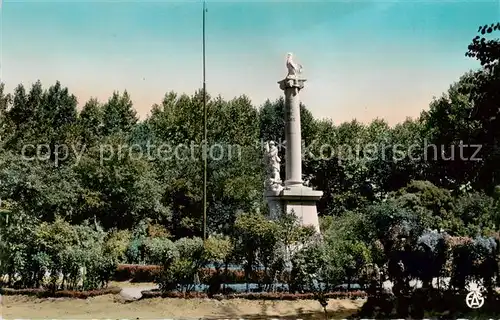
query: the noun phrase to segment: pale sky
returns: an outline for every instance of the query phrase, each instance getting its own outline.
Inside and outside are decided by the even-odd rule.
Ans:
[[[464,55],[479,26],[500,21],[500,1],[312,1],[208,1],[206,30],[207,90],[213,96],[220,94],[227,100],[245,93],[257,107],[266,100],[278,98],[282,94],[277,83],[286,75],[285,54],[292,51],[304,68],[304,75],[308,80],[301,94],[302,101],[317,118],[330,118],[336,123],[357,119],[366,123],[376,117],[384,118],[392,125],[409,117],[417,117],[427,107],[433,96],[439,96],[466,71],[480,65]],[[81,106],[93,95],[104,102],[116,90],[129,90],[139,115],[144,118],[154,103],[159,103],[167,91],[192,94],[202,86],[202,2],[198,1],[27,1],[3,0],[1,19],[2,31],[1,79],[10,92],[19,83],[30,85],[39,78],[46,87],[58,80],[78,97]]]

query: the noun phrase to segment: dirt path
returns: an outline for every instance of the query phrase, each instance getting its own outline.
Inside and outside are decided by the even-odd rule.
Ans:
[[[56,299],[40,299],[24,296],[2,296],[2,302],[1,315],[3,319],[40,319],[44,318],[61,319],[69,318],[76,319],[149,319],[169,318],[184,319],[203,318],[260,319],[276,317],[282,319],[325,319],[321,307],[317,301],[279,301],[229,300],[221,301],[205,299],[147,299],[128,303],[124,303],[120,295],[108,295],[82,300],[62,298]],[[330,318],[341,319],[353,313],[363,304],[364,300],[331,300],[328,307]]]
[[[129,300],[134,300],[138,299],[142,297],[142,291],[147,291],[151,290],[156,289],[159,287],[155,285],[146,286],[142,285],[144,286],[138,286],[122,287],[122,292],[121,290],[120,294],[124,299]]]

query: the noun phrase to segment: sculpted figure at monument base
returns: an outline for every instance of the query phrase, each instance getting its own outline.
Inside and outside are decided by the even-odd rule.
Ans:
[[[266,142],[265,149],[265,159],[267,167],[267,178],[265,183],[266,189],[271,190],[278,190],[283,187],[281,186],[280,169],[280,164],[281,160],[278,155],[278,149],[274,141]]]

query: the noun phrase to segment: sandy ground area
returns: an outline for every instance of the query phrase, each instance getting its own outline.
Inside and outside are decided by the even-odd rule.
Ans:
[[[110,287],[132,288],[145,287],[157,287],[157,285],[151,282],[146,282],[136,283],[128,281],[123,281],[119,282],[115,281],[111,281],[108,285]]]
[[[2,296],[0,318],[7,319],[98,319],[153,319],[168,318],[185,319],[189,318],[232,319],[268,319],[272,318],[289,319],[324,319],[324,314],[320,305],[317,301],[271,301],[229,300],[221,301],[205,299],[147,299],[126,303],[117,295],[106,295],[85,300],[62,298],[41,299],[25,296]],[[363,304],[365,300],[330,300],[328,307],[329,319],[342,319],[355,312]]]

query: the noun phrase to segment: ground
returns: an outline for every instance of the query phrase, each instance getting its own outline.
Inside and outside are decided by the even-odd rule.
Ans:
[[[324,319],[324,314],[320,305],[317,301],[281,301],[229,300],[222,301],[203,299],[166,299],[158,298],[141,300],[127,303],[123,303],[119,296],[108,295],[82,300],[64,298],[52,299],[38,299],[26,296],[2,296],[2,303],[1,318],[6,319],[111,319],[161,319],[169,318],[184,319],[188,318],[249,319],[277,318],[284,319]],[[329,319],[342,319],[353,313],[363,304],[364,300],[331,300],[328,305]]]
[[[156,286],[151,283],[143,283],[137,284],[126,282],[114,282],[109,285],[123,288],[122,294],[101,296],[84,300],[80,299],[58,298],[42,299],[26,296],[0,296],[1,305],[0,314],[0,319],[93,319],[163,319],[167,318],[185,319],[189,318],[248,319],[278,318],[283,319],[324,319],[324,313],[319,303],[311,300],[293,301],[265,301],[236,299],[220,301],[207,299],[175,299],[157,298],[126,302],[124,297],[137,295],[141,291]],[[330,300],[327,308],[331,319],[342,319],[355,312],[362,306],[365,300]]]

